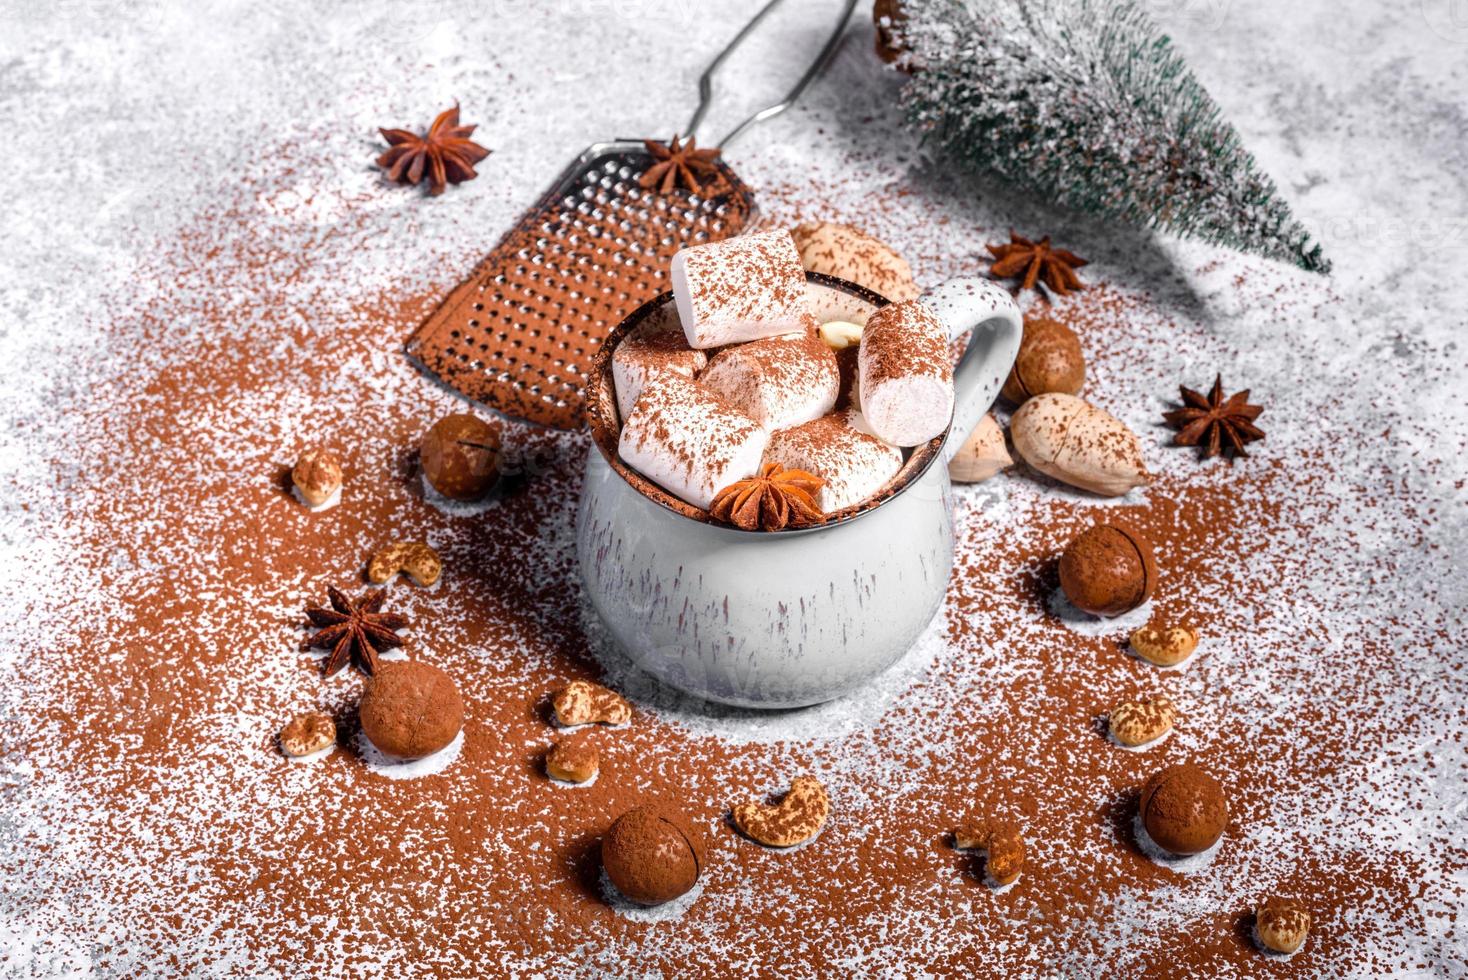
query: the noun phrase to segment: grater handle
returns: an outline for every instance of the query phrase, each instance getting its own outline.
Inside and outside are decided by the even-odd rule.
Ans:
[[[828,64],[842,41],[845,28],[858,0],[845,0],[843,12],[834,29],[811,65],[782,100],[764,108],[745,119],[715,145],[725,147],[751,126],[777,115],[789,108]],[[693,135],[712,101],[712,77],[727,58],[782,0],[769,0],[712,61],[699,78],[700,102],[685,130],[686,134]]]

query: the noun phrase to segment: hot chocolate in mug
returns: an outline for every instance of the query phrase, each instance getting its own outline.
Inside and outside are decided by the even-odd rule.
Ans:
[[[617,456],[619,425],[610,358],[618,342],[635,330],[678,321],[671,292],[646,303],[608,336],[589,375],[586,401],[594,444],[588,455],[578,516],[577,543],[580,574],[594,609],[631,661],[664,683],[699,697],[740,707],[789,708],[821,703],[857,688],[896,662],[917,639],[942,605],[953,560],[951,490],[946,463],[993,402],[1015,359],[1021,333],[1021,312],[1008,292],[990,281],[964,278],[948,281],[920,299],[945,323],[952,338],[971,338],[955,373],[955,411],[948,431],[909,452],[902,469],[874,503],[821,525],[773,532],[747,531],[709,521],[705,513],[678,500],[627,467]],[[818,321],[845,320],[861,323],[886,301],[857,284],[808,272],[807,301]]]

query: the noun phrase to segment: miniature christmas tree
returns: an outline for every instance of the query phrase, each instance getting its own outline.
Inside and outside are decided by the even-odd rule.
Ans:
[[[1128,0],[882,0],[876,5],[880,42],[912,76],[902,97],[911,121],[952,155],[1078,211],[1153,227],[1295,263],[1308,270],[1327,272],[1330,264],[1220,114],[1219,109],[1150,19]]]

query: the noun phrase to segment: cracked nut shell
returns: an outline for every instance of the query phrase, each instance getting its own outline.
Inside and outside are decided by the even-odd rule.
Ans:
[[[645,905],[663,904],[685,894],[697,883],[702,867],[702,846],[689,824],[679,813],[667,806],[652,804],[637,807],[626,812],[615,821],[602,839],[601,852],[603,867],[612,883],[622,895],[632,901]]]
[[[486,494],[498,479],[501,440],[498,429],[473,414],[457,413],[442,418],[429,429],[420,446],[420,461],[425,477],[431,486],[442,495],[451,499],[465,501],[478,499]]]
[[[1119,524],[1101,524],[1088,529],[1071,542],[1062,554],[1059,565],[1060,584],[1068,600],[1079,609],[1099,616],[1116,617],[1143,604],[1152,595],[1158,576],[1152,546],[1146,537],[1133,528]]]

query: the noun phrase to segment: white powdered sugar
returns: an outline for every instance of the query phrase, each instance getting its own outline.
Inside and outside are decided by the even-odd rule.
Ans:
[[[1468,687],[1459,650],[1468,598],[1459,557],[1468,549],[1465,360],[1463,49],[1437,16],[1372,15],[1368,31],[1324,2],[1157,10],[1180,47],[1337,264],[1331,280],[1208,246],[1089,221],[946,166],[907,130],[863,24],[793,111],[755,127],[725,152],[772,228],[807,219],[851,220],[895,246],[924,286],[985,270],[985,244],[1031,230],[1089,257],[1086,292],[1030,310],[1072,320],[1088,359],[1085,397],[1139,434],[1154,484],[1112,501],[1073,491],[1018,467],[955,493],[956,567],[941,616],[906,657],[859,692],[811,709],[767,714],[716,708],[656,685],[606,644],[578,588],[574,530],[586,436],[506,426],[534,454],[523,480],[467,507],[435,498],[413,470],[416,441],[437,416],[467,407],[402,357],[403,340],[584,145],[617,133],[667,137],[693,108],[699,71],[759,5],[572,4],[474,9],[371,1],[338,8],[160,3],[13,7],[0,30],[12,165],[0,266],[0,552],[0,960],[21,976],[430,972],[568,976],[787,972],[951,974],[978,959],[1006,975],[1249,977],[1278,965],[1250,945],[1245,917],[1266,892],[1307,900],[1319,929],[1289,967],[1315,976],[1454,975],[1460,961]],[[274,733],[303,709],[350,719],[364,679],[349,669],[324,684],[297,627],[329,583],[358,592],[365,560],[389,540],[431,537],[446,563],[442,588],[389,590],[414,656],[451,670],[469,711],[456,758],[435,777],[392,780],[354,743],[308,766],[284,763]],[[1124,510],[1150,520],[1161,574],[1154,612],[1207,618],[1187,671],[1161,671],[1128,655],[1121,621],[1087,632],[1051,609],[1052,559],[1075,533]],[[599,889],[595,842],[616,812],[645,796],[668,795],[708,825],[708,868],[684,908],[624,909]],[[1185,874],[1157,868],[1132,831],[1136,789],[1153,767],[1202,760],[1231,792],[1231,826],[1213,859]],[[614,733],[596,785],[564,793],[535,767],[550,730],[533,705],[570,677],[592,675],[634,701],[637,718]],[[386,184],[372,166],[379,126],[423,125],[456,98],[493,156],[439,198]],[[737,839],[716,815],[793,771],[816,773],[842,808],[813,848],[774,854]],[[781,94],[832,12],[786,4],[729,66],[706,128],[708,145],[743,113],[723,93]],[[1180,383],[1204,390],[1216,374],[1266,408],[1250,460],[1199,462],[1160,422]],[[991,892],[941,839],[950,822],[991,808],[1019,815],[1031,855],[1016,886]],[[329,432],[344,454],[345,492],[337,507],[311,515],[292,498],[278,460]],[[1177,732],[1143,754],[1118,751],[1093,722],[1109,705],[1156,689],[1178,704]]]

